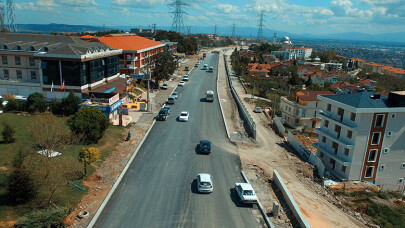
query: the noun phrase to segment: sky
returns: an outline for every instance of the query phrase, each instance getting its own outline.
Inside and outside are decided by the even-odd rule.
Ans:
[[[360,32],[372,34],[405,32],[405,0],[197,0],[179,0],[188,5],[182,8],[185,13],[184,24],[186,26],[230,27],[235,23],[237,33],[238,27],[257,27],[259,23],[260,12],[264,11],[264,30],[268,32],[275,30],[301,34],[308,33],[316,35],[350,32]],[[16,20],[16,24],[45,24],[54,23],[80,25],[117,26],[149,26],[153,24],[160,26],[172,26],[173,14],[169,13],[175,9],[168,5],[176,0],[14,0]],[[229,31],[225,32],[221,35],[228,35]]]

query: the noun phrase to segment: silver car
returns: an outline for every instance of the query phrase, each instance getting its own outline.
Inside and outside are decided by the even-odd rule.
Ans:
[[[197,182],[198,192],[205,193],[209,193],[213,192],[213,184],[211,175],[207,173],[199,173],[197,177]]]

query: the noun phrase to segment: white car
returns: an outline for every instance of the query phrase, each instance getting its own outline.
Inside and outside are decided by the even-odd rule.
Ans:
[[[211,175],[207,173],[199,173],[197,177],[197,182],[198,192],[205,193],[209,193],[213,192],[213,184]]]
[[[187,122],[189,118],[189,113],[187,111],[183,111],[182,113],[181,111],[179,118],[178,117],[179,121],[182,121]]]
[[[184,75],[186,76],[183,77],[183,81],[189,81],[189,76]]]
[[[176,92],[174,92],[170,95],[176,99],[178,98],[178,93]]]
[[[257,203],[257,197],[253,188],[250,184],[246,183],[236,183],[235,185],[235,189],[240,199],[240,201],[246,204],[253,204]]]
[[[185,81],[180,81],[178,85],[179,86],[184,86],[185,85]]]

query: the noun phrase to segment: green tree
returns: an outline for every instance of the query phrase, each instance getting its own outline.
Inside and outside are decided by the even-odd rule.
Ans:
[[[78,106],[81,102],[82,104],[82,99],[74,94],[72,91],[70,91],[68,96],[62,99],[61,106],[63,115],[68,116],[75,114],[78,110]]]
[[[313,84],[311,76],[308,76],[308,78],[305,82],[306,87],[308,87],[312,85]]]
[[[105,131],[110,125],[108,117],[101,112],[98,108],[94,107],[85,107],[80,109],[77,113],[72,116],[67,120],[67,124],[70,128],[73,133],[77,136],[85,143],[97,143],[99,139],[101,139]]]
[[[56,100],[51,101],[50,106],[51,112],[55,115],[62,115],[63,112],[62,107],[61,101],[58,99],[54,99]]]
[[[155,66],[155,67],[153,71],[153,78],[158,85],[158,81],[164,80],[168,80],[172,74],[173,74],[177,67],[177,65],[172,55],[168,52],[160,52],[152,57],[152,60]]]
[[[87,164],[91,164],[97,161],[100,157],[100,153],[98,148],[94,147],[87,148],[89,149],[82,148],[79,154],[79,161],[83,163],[84,167],[84,175],[88,174],[87,173]]]
[[[303,83],[302,79],[299,76],[297,71],[297,67],[295,66],[291,66],[289,70],[289,72],[291,75],[289,79],[289,83],[292,85],[301,86]]]
[[[39,93],[33,93],[29,95],[27,104],[28,106],[28,110],[31,112],[45,112],[48,107],[47,103],[43,94]]]
[[[31,175],[26,169],[15,168],[7,178],[7,195],[10,203],[15,204],[25,203],[36,197],[39,189]]]
[[[55,208],[49,207],[47,208],[33,211],[28,215],[18,218],[17,222],[15,226],[16,227],[40,227],[44,228],[59,227],[65,227],[65,225],[63,224],[66,217],[70,212],[71,211],[67,208]]]
[[[3,121],[3,127],[2,134],[3,140],[7,143],[13,143],[15,140],[14,133],[15,135],[15,130],[5,121]]]

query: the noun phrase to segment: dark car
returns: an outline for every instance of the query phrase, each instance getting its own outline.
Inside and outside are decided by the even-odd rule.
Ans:
[[[208,154],[211,153],[211,142],[207,140],[201,140],[199,145],[199,149],[200,153],[204,153]]]
[[[157,120],[160,120],[165,121],[167,119],[168,115],[168,109],[164,109],[164,108],[160,110],[158,116],[157,115]]]
[[[168,112],[168,116],[170,114],[171,110],[171,106],[167,105],[166,105],[161,109],[166,109]]]

